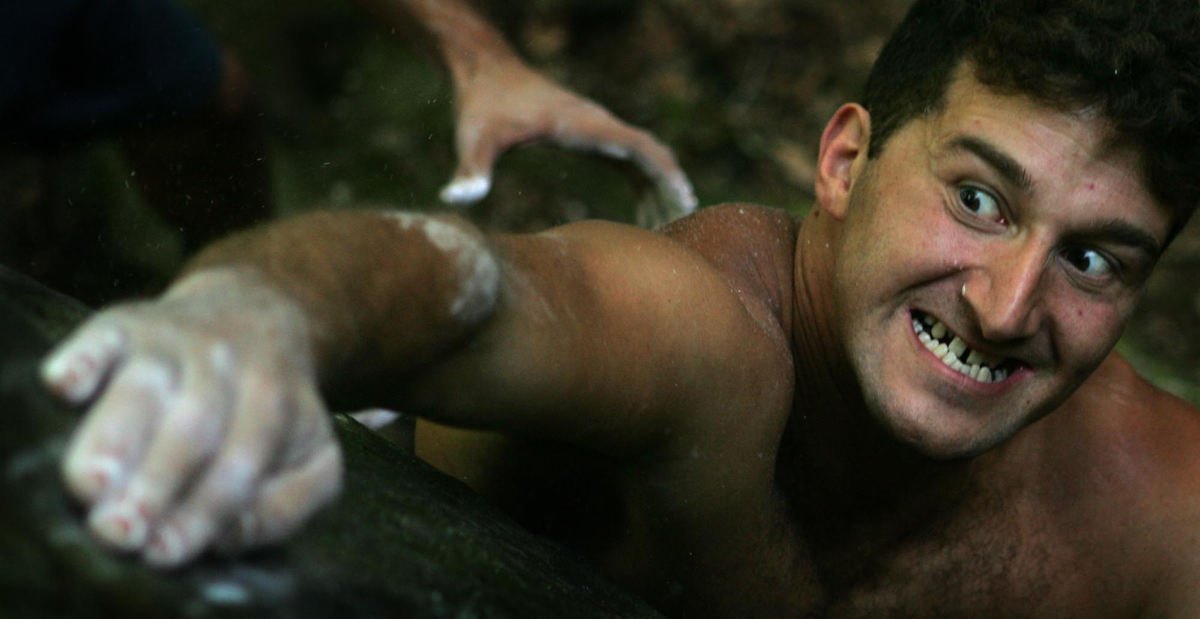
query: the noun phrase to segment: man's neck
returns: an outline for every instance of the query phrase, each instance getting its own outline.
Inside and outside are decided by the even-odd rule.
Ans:
[[[833,275],[840,238],[840,223],[824,212],[816,211],[802,224],[796,250],[793,343],[797,372],[795,403],[780,447],[779,478],[791,506],[818,554],[827,551],[832,559],[853,562],[858,554],[875,552],[902,541],[932,520],[952,512],[967,491],[972,461],[935,461],[897,441],[870,414],[840,339],[833,296]]]

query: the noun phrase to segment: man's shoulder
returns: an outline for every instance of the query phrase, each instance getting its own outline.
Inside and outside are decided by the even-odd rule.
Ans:
[[[1109,481],[1114,491],[1149,494],[1157,492],[1173,493],[1187,489],[1193,492],[1200,507],[1200,410],[1184,400],[1150,383],[1122,355],[1113,352],[1060,408],[1034,427],[1041,430],[1045,446],[1056,450],[1072,463],[1086,466]]]
[[[1200,466],[1200,410],[1186,401],[1156,386],[1141,376],[1131,363],[1118,353],[1113,352],[1062,407],[1065,412],[1088,424],[1100,440],[1117,440],[1123,437],[1130,448],[1153,456],[1159,461],[1168,454],[1195,461]]]
[[[738,290],[762,300],[781,323],[788,323],[793,287],[795,253],[799,222],[796,216],[783,210],[745,203],[728,203],[705,208],[690,216],[668,224],[660,232],[697,252],[727,277]]]
[[[781,209],[746,203],[725,203],[702,209],[687,217],[673,221],[662,228],[663,233],[686,244],[700,248],[712,246],[735,249],[746,243],[758,243],[769,240],[777,247],[794,244],[799,225],[798,217]]]
[[[1193,588],[1200,579],[1200,409],[1146,381],[1122,356],[1113,352],[1060,409],[1034,426],[1035,436],[1022,450],[1027,462],[1040,462],[1032,479],[1044,503],[1057,512],[1060,523],[1070,525],[1063,529],[1115,571],[1124,571],[1130,582],[1145,582],[1147,599],[1155,602],[1177,594],[1166,591]]]

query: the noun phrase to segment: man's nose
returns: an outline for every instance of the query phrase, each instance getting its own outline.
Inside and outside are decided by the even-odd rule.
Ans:
[[[961,292],[964,300],[976,316],[982,335],[989,340],[998,341],[1016,340],[1030,337],[1040,328],[1044,315],[1042,304],[1042,284],[1049,253],[1037,243],[1028,241],[995,252],[982,263],[968,272]]]

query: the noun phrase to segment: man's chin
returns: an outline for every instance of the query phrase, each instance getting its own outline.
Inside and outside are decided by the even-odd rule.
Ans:
[[[998,437],[972,436],[968,437],[956,437],[950,440],[946,440],[942,437],[932,437],[925,441],[909,443],[909,447],[926,458],[941,461],[950,461],[974,458],[992,449],[1001,444],[1011,436],[1009,435]]]
[[[996,417],[990,417],[982,411],[949,411],[947,407],[893,404],[889,406],[872,407],[875,418],[898,444],[905,449],[925,458],[946,461],[975,457],[1005,442],[1020,429],[1015,424],[995,425]]]

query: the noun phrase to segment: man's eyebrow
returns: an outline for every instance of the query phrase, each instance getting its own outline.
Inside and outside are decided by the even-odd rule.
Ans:
[[[1157,259],[1161,252],[1160,244],[1152,235],[1137,227],[1125,221],[1117,219],[1112,219],[1101,222],[1082,231],[1080,236],[1102,240],[1132,247],[1142,250],[1152,258]]]
[[[973,154],[986,162],[1004,177],[1009,182],[1017,186],[1026,193],[1031,193],[1033,189],[1033,181],[1024,167],[1013,158],[995,146],[980,138],[968,135],[962,135],[954,138],[949,144],[950,149],[965,150]]]
[[[1033,182],[1025,168],[1009,155],[985,140],[973,135],[959,135],[950,141],[949,148],[968,151],[983,160],[1009,181],[1027,193],[1033,191]],[[1080,236],[1099,239],[1139,249],[1154,259],[1158,258],[1162,250],[1158,240],[1147,232],[1123,220],[1111,219],[1088,228]]]

